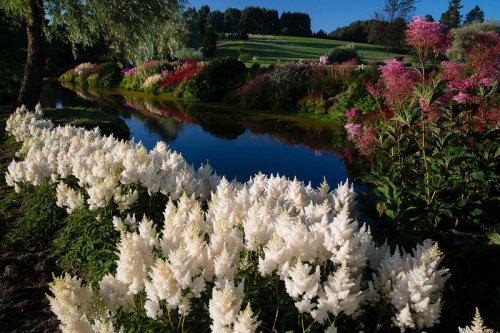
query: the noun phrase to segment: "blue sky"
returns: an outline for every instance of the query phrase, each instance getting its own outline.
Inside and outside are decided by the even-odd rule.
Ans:
[[[191,6],[195,6],[197,9],[204,4],[209,5],[212,10],[217,9],[223,11],[229,7],[233,7],[242,9],[247,6],[258,6],[268,8],[277,9],[280,14],[284,11],[299,11],[308,13],[312,21],[312,30],[315,31],[322,29],[329,32],[337,27],[346,25],[355,20],[369,19],[375,11],[381,10],[384,0],[270,0],[233,0],[229,1],[219,0],[188,0]],[[461,2],[464,7],[461,11],[463,16],[476,5],[479,5],[484,12],[486,18],[500,19],[500,0],[462,0]],[[448,8],[448,0],[417,0],[415,15],[423,16],[430,13],[435,19],[439,19],[440,15]]]

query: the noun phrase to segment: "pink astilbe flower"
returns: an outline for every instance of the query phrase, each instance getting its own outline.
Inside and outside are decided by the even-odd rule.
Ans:
[[[346,129],[348,133],[348,136],[350,140],[354,137],[361,133],[361,125],[359,124],[348,124],[344,126]]]
[[[357,109],[354,107],[351,109],[346,111],[346,116],[348,121],[349,120],[354,117],[355,117],[357,113]]]
[[[467,94],[462,92],[459,92],[455,97],[454,95],[453,100],[460,104],[464,104],[468,102],[470,98],[471,97]]]
[[[451,45],[451,36],[446,27],[438,22],[429,22],[420,17],[416,16],[408,25],[408,29],[406,31],[406,40],[408,44],[416,48],[418,53],[419,52],[427,53],[430,49],[436,54],[444,54]]]
[[[319,61],[321,64],[326,65],[328,62],[328,56],[324,55],[322,56],[320,56]]]
[[[381,75],[381,81],[385,88],[383,94],[387,104],[392,110],[396,110],[400,108],[406,100],[412,95],[415,85],[419,79],[418,71],[411,69],[407,69],[404,64],[404,63],[397,60],[386,60],[384,65],[380,67]]]
[[[348,132],[348,137],[349,141],[353,142],[356,148],[362,156],[370,156],[374,152],[376,145],[376,131],[373,127],[369,127],[363,130],[359,124],[348,124],[344,126]]]
[[[382,95],[380,84],[380,80],[379,82],[373,83],[370,82],[365,85],[365,89],[366,89],[368,93],[376,99],[379,99]]]
[[[126,76],[129,76],[135,74],[138,70],[138,68],[136,67],[131,67],[133,68],[124,69],[122,70],[122,74]]]

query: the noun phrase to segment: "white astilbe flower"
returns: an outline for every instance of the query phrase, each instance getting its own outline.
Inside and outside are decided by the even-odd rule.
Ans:
[[[313,267],[310,265],[301,263],[300,259],[295,266],[289,270],[288,276],[285,279],[285,285],[288,295],[296,301],[300,299],[301,301],[295,303],[300,313],[305,312],[310,312],[312,306],[310,306],[312,299],[317,296],[320,280],[320,270],[319,266],[315,266],[315,272],[311,273]]]
[[[60,182],[56,189],[56,195],[57,199],[56,204],[60,207],[66,207],[66,211],[70,214],[77,208],[83,207],[84,203],[83,196],[77,191],[72,189],[65,184]]]
[[[232,280],[233,279],[236,268],[237,259],[234,253],[230,255],[226,249],[224,248],[221,254],[215,258],[214,263],[215,275],[218,281]]]
[[[306,206],[309,202],[309,197],[308,199],[307,193],[303,184],[296,179],[298,178],[294,178],[294,179],[288,186],[288,190],[286,195],[286,199],[288,204],[291,208],[295,209],[296,213],[300,211],[302,207]]]
[[[122,326],[118,331],[115,329],[113,322],[109,316],[107,316],[107,317],[95,319],[93,324],[92,325],[92,331],[95,333],[124,333],[124,330]]]
[[[260,274],[264,276],[268,275],[272,273],[279,267],[284,265],[292,259],[293,253],[287,250],[284,240],[275,233],[270,240],[266,245],[263,250],[264,254],[264,258],[259,258],[259,270]]]
[[[336,333],[338,332],[337,328],[333,322],[327,329],[325,329],[324,333]]]
[[[169,266],[163,259],[157,259],[150,273],[151,281],[146,281],[145,285],[145,289],[148,300],[148,316],[155,319],[161,312],[159,305],[160,300],[166,300],[167,309],[174,309],[178,307],[181,301],[182,295],[182,291]],[[157,303],[155,305],[149,303]]]
[[[99,283],[99,294],[106,305],[113,313],[120,308],[127,310],[132,309],[134,302],[132,294],[128,293],[128,285],[119,280],[110,274],[106,274],[103,278]]]
[[[350,217],[354,217],[356,214],[356,193],[354,190],[352,182],[350,187],[348,179],[345,183],[340,183],[338,187],[333,191],[332,195],[334,211],[339,212],[343,209],[342,208],[346,207],[348,212],[350,213]]]
[[[24,161],[13,161],[8,168],[6,176],[7,184],[18,189],[20,183],[26,182],[35,185],[39,185],[46,181],[57,182],[61,179],[71,176],[75,177],[79,185],[87,192],[89,209],[93,210],[105,207],[114,201],[120,210],[128,210],[138,198],[138,190],[123,190],[127,185],[138,184],[146,188],[149,194],[160,192],[164,195],[168,195],[177,200],[184,192],[190,195],[195,193],[198,188],[205,187],[205,193],[197,195],[205,200],[218,181],[218,177],[212,174],[213,170],[207,165],[199,171],[203,174],[199,180],[193,167],[187,163],[180,154],[170,151],[162,141],[149,153],[141,143],[137,144],[132,141],[119,141],[111,136],[102,136],[97,128],[91,131],[67,125],[63,127],[54,127],[52,123],[41,118],[41,113],[30,113],[23,107],[17,109],[7,121],[7,130],[15,136],[16,140],[23,143],[20,154],[24,156]]]
[[[406,328],[415,328],[415,324],[410,310],[409,304],[406,304],[406,306],[402,308],[399,312],[398,311],[393,319],[394,324],[401,329],[401,332],[404,332]]]
[[[336,316],[343,312],[347,315],[356,318],[360,313],[360,307],[363,301],[363,295],[360,289],[360,278],[355,280],[350,276],[349,271],[345,266],[341,266],[333,275],[328,276],[328,280],[324,283],[323,282],[322,290],[319,294],[317,309],[313,310],[311,313],[314,319],[321,323],[323,323],[327,317],[329,312]]]
[[[477,307],[476,309],[474,318],[470,326],[466,326],[465,328],[458,328],[459,333],[494,333],[494,330],[490,329],[487,328],[484,324],[479,311]]]
[[[266,244],[270,239],[274,231],[273,221],[275,217],[272,210],[270,213],[265,207],[255,202],[248,210],[243,223],[245,242],[245,246],[247,250],[254,251]]]
[[[233,281],[226,280],[224,287],[219,288],[215,287],[212,291],[212,296],[209,302],[209,313],[212,320],[211,328],[212,332],[222,332],[226,331],[231,332],[231,327],[235,322],[241,306],[243,297],[243,281],[235,288]]]
[[[159,243],[158,236],[156,231],[152,220],[146,219],[148,218],[144,215],[142,220],[139,224],[138,229],[140,237],[144,240],[149,247],[158,247]]]
[[[120,193],[115,194],[114,196],[114,200],[118,206],[118,210],[120,211],[124,211],[128,209],[138,200],[139,196],[139,194],[137,190],[128,190],[130,191],[124,194]]]
[[[142,238],[138,233],[129,233],[122,236],[119,244],[117,253],[118,257],[116,273],[116,278],[123,283],[128,284],[128,292],[134,295],[140,292],[144,287],[144,279],[150,266],[153,264],[153,256],[147,241]]]
[[[234,324],[233,331],[235,333],[256,333],[257,329],[261,322],[262,321],[257,321],[257,319],[254,315],[249,303],[244,311],[240,311],[238,315]]]
[[[325,236],[324,244],[326,249],[331,253],[331,261],[336,264],[340,264],[346,266],[354,273],[356,273],[365,267],[368,259],[368,254],[369,246],[372,242],[371,235],[366,227],[359,228],[357,222],[350,218],[350,214],[347,206],[342,206],[333,220],[329,225],[329,231]]]
[[[375,287],[380,290],[382,297],[387,298],[396,309],[396,316],[392,319],[403,332],[406,327],[416,327],[420,328],[431,327],[439,322],[441,307],[441,293],[445,282],[448,277],[446,269],[439,269],[443,256],[436,243],[427,240],[413,249],[413,256],[405,253],[401,254],[397,248],[393,255],[388,255],[382,260],[374,282]]]
[[[53,296],[48,295],[50,306],[52,311],[62,323],[60,327],[63,332],[92,332],[91,324],[86,314],[91,306],[93,295],[91,288],[87,286],[83,286],[80,279],[66,275],[62,278],[56,278],[53,282],[49,284],[49,289]]]

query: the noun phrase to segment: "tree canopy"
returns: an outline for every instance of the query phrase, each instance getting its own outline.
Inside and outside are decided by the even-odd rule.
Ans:
[[[484,22],[484,13],[478,5],[477,4],[474,8],[467,13],[464,22],[464,24],[475,23],[480,23]]]
[[[460,13],[460,9],[464,7],[461,4],[461,0],[451,0],[450,2],[449,0],[449,5],[448,10],[441,15],[440,22],[444,25],[451,29],[452,28],[456,28],[460,26],[462,18],[462,16]]]

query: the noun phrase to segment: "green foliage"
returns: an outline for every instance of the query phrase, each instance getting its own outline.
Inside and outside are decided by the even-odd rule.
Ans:
[[[141,84],[140,80],[138,76],[133,74],[134,75],[124,75],[121,82],[120,83],[119,87],[124,89],[131,90],[137,90],[137,91],[141,89]]]
[[[109,215],[104,215],[105,212],[92,212],[85,209],[78,209],[64,219],[63,226],[56,234],[51,248],[52,257],[56,260],[56,263],[63,273],[68,272],[72,274],[77,274],[86,277],[91,284],[95,283],[112,270],[115,264],[115,245],[119,239],[119,236],[113,228],[112,219]]]
[[[77,75],[74,69],[71,69],[67,71],[60,76],[59,79],[61,82],[70,83],[71,83],[75,82]]]
[[[337,47],[332,49],[328,54],[328,62],[331,63],[342,63],[353,59],[357,61],[358,63],[362,61],[360,56],[354,47],[346,46],[348,47]]]
[[[95,86],[101,88],[108,88],[117,87],[121,81],[122,76],[121,69],[116,63],[112,62],[107,62],[100,65],[97,75],[95,79]],[[90,82],[90,76],[89,79],[89,86],[94,86]]]
[[[9,201],[19,201],[22,208],[22,214],[15,220],[10,222],[5,226],[6,230],[2,242],[4,246],[13,247],[21,247],[28,248],[37,244],[46,244],[51,241],[56,231],[61,227],[65,211],[56,205],[55,189],[54,185],[46,183],[39,186],[22,186],[19,194],[11,193],[2,204],[7,206]]]
[[[128,139],[130,135],[130,132],[125,122],[116,114],[108,113],[98,109],[94,109],[79,107],[65,107],[67,108],[51,109],[50,108],[44,109],[44,116],[52,120],[57,125],[70,124],[76,126],[83,127],[90,130],[96,127],[100,129],[102,134],[109,135],[113,134],[116,137],[122,139]]]
[[[498,189],[499,177],[497,173],[500,148],[498,140],[498,129],[482,129],[471,125],[472,119],[466,107],[443,107],[438,122],[422,120],[422,113],[419,107],[411,107],[397,110],[395,116],[381,131],[379,153],[375,156],[370,174],[363,179],[373,187],[379,213],[387,217],[400,238],[411,242],[426,237],[437,239],[456,237],[484,242],[487,236],[494,237],[500,227],[494,212],[498,204]]]
[[[326,105],[326,101],[324,100],[322,95],[311,95],[313,96],[308,96],[300,100],[299,99],[297,111],[300,112],[298,113],[321,115],[325,114],[327,111]]]
[[[195,99],[208,101],[223,100],[226,95],[246,74],[246,67],[242,62],[236,59],[227,57],[228,58],[219,58],[211,62],[198,74],[189,80],[185,88],[184,96]]]

